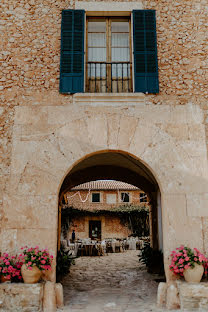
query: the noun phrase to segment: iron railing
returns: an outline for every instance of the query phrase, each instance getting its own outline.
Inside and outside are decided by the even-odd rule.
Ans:
[[[87,73],[86,78],[86,92],[99,93],[112,92],[114,93],[125,92],[132,92],[132,78],[131,80],[132,72],[132,66],[131,62],[88,62],[86,70]]]

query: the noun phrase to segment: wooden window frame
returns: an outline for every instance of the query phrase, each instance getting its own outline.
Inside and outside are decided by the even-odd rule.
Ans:
[[[106,24],[106,62],[111,62],[112,57],[111,52],[111,24],[113,20],[128,20],[129,24],[129,52],[130,72],[130,90],[132,90],[128,93],[133,93],[133,58],[132,47],[133,43],[132,36],[132,19],[131,14],[125,14],[120,16],[116,15],[110,16],[112,15],[102,15],[97,16],[86,14],[86,18],[85,43],[85,93],[89,88],[88,66],[88,24],[89,20],[105,20]],[[110,79],[111,73],[111,68],[109,64],[107,67],[106,74],[107,92],[105,93],[110,93],[111,83]]]

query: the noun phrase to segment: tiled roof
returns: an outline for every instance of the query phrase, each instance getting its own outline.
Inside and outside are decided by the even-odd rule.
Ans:
[[[71,189],[71,191],[76,190],[116,190],[140,190],[137,187],[127,183],[123,182],[116,181],[112,180],[96,180],[98,181],[93,181],[81,184]]]

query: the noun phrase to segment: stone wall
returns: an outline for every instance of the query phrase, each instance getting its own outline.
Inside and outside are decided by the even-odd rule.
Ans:
[[[25,312],[29,311],[40,312],[42,311],[43,303],[43,292],[44,284],[41,283],[37,284],[31,284],[31,285],[20,283],[17,284],[13,283],[2,283],[4,284],[0,284],[0,311],[4,311],[13,312],[11,311],[20,312]]]
[[[98,210],[103,209],[107,210],[112,208],[113,207],[128,204],[136,205],[140,205],[140,193],[144,193],[141,191],[129,191],[131,190],[123,191],[119,191],[115,190],[107,191],[97,190],[93,191],[91,190],[89,195],[88,196],[89,191],[87,190],[80,190],[79,192],[82,199],[83,200],[88,199],[84,202],[82,202],[78,194],[75,196],[70,198],[70,196],[72,196],[77,193],[77,189],[76,191],[71,191],[66,194],[66,199],[68,195],[68,206],[72,206],[75,208],[80,208],[86,210]],[[129,203],[125,203],[121,202],[121,193],[122,193],[125,192],[129,193],[130,198],[130,202]],[[116,202],[115,204],[111,204],[107,203],[107,198],[108,194],[112,194],[116,196]],[[92,202],[92,193],[100,193],[100,198],[101,202],[97,203],[96,202]]]
[[[84,239],[89,238],[89,222],[90,220],[97,221],[101,221],[101,239],[114,238],[125,238],[132,234],[129,228],[128,229],[128,224],[123,224],[121,220],[118,216],[108,216],[102,215],[104,216],[91,216],[77,217],[72,219],[72,221],[68,234],[68,239],[71,239],[71,234],[73,229],[74,231],[75,229],[76,239]]]

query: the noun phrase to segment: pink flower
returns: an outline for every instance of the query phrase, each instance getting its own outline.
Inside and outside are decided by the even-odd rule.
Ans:
[[[184,268],[184,269],[188,269],[189,267],[189,265],[185,265]]]
[[[185,261],[181,258],[179,260],[180,265],[181,264]]]
[[[189,261],[190,258],[188,256],[184,259],[187,261]]]

